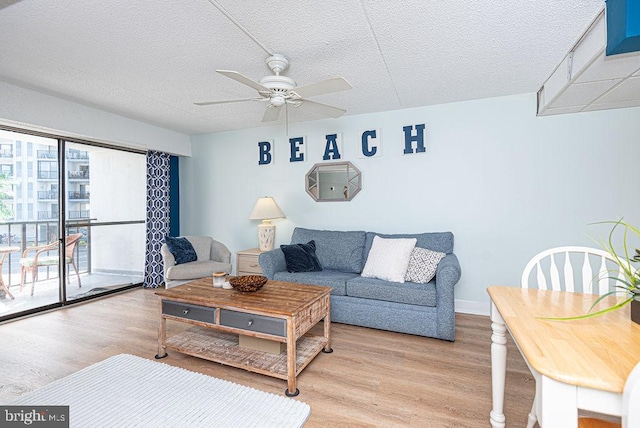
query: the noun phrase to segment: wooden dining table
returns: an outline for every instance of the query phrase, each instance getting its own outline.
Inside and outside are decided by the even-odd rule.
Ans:
[[[537,419],[543,428],[577,428],[579,409],[617,416],[622,414],[622,394],[626,380],[636,364],[640,361],[640,326],[630,320],[629,306],[597,317],[577,320],[550,320],[544,318],[558,318],[585,315],[599,296],[589,294],[499,286],[490,286],[487,290],[491,300],[492,342],[491,346],[493,407],[490,416],[491,427],[503,428],[507,425],[504,413],[504,396],[506,372],[507,331],[513,339],[536,379],[536,388],[539,400],[537,411]],[[594,310],[605,308],[615,303],[618,299],[612,296],[605,298]],[[526,421],[517,421],[518,426],[524,426]]]

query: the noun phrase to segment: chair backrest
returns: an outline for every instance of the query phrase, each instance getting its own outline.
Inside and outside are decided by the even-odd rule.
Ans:
[[[623,270],[612,255],[606,251],[594,248],[577,246],[565,246],[552,248],[539,253],[530,260],[524,269],[521,280],[521,287],[526,288],[550,289],[558,291],[579,292],[601,295],[615,290],[614,286],[619,285],[615,278],[624,279]],[[563,271],[558,270],[560,264]],[[577,281],[578,277],[582,281]]]
[[[73,258],[75,249],[77,244],[82,237],[83,235],[80,233],[76,234],[72,234],[67,236],[65,240],[65,254],[66,258]]]

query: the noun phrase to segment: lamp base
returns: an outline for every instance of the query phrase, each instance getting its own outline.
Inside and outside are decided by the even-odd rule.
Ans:
[[[261,224],[258,225],[258,229],[259,247],[260,251],[268,251],[273,250],[274,246],[275,238],[275,225],[271,224],[270,220],[263,220]]]

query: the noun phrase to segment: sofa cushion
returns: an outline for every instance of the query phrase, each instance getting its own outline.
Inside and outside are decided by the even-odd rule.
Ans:
[[[435,275],[439,263],[446,255],[445,253],[433,251],[423,248],[415,247],[411,254],[405,278],[406,281],[424,284],[432,280]]]
[[[322,268],[315,252],[315,242],[312,240],[305,244],[280,245],[281,250],[283,251],[288,272],[308,272],[321,271]]]
[[[306,243],[314,239],[316,246],[316,254],[320,262],[323,269],[345,272],[356,273],[361,273],[364,265],[364,260],[363,260],[366,232],[362,231],[334,231],[307,229],[296,227],[293,232],[291,242],[293,244]]]
[[[278,272],[274,274],[274,280],[304,284],[328,286],[332,287],[331,295],[345,295],[346,281],[359,276],[357,274],[326,270],[326,269],[320,272],[308,272],[292,273],[284,271]]]
[[[197,254],[195,250],[190,241],[183,237],[171,237],[167,236],[165,239],[165,243],[166,243],[169,250],[174,257],[176,264],[181,264],[196,261],[197,259]]]
[[[418,284],[410,282],[400,283],[396,283],[373,278],[356,277],[347,281],[346,286],[346,296],[355,297],[392,302],[434,307],[436,306],[436,295],[435,280],[425,284]]]
[[[386,239],[375,236],[362,273],[362,277],[376,278],[394,282],[405,283],[405,277],[411,254],[416,244],[416,238]]]
[[[374,236],[379,236],[383,238],[416,238],[417,240],[416,247],[426,248],[435,251],[442,252],[449,254],[453,253],[454,237],[451,232],[422,233],[418,234],[383,234],[372,232],[367,232],[366,235],[364,250],[364,260],[366,264],[367,256],[372,245]]]

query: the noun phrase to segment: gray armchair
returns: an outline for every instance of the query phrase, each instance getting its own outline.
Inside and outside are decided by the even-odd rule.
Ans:
[[[231,253],[226,246],[210,237],[202,236],[184,236],[192,245],[197,255],[197,260],[192,262],[184,263],[176,265],[174,256],[169,250],[166,244],[162,244],[161,251],[164,267],[164,282],[167,289],[187,282],[191,280],[211,276],[215,272],[223,271],[230,274],[232,269],[231,260]]]

